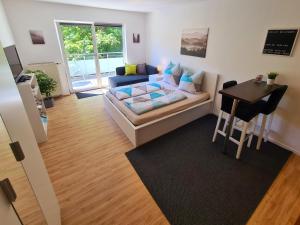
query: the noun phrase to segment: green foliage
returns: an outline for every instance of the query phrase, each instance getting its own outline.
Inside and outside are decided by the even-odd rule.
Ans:
[[[94,53],[92,37],[92,33],[91,26],[87,25],[62,25],[61,28],[65,49],[69,59],[80,59],[82,58],[81,54],[92,54]],[[122,27],[106,27],[96,26],[95,30],[96,34],[97,44],[97,48],[99,53],[110,52],[123,52],[122,33]]]
[[[268,75],[268,79],[270,79],[275,80],[275,79],[279,74],[276,72],[270,72]]]
[[[41,94],[45,95],[47,99],[48,98],[52,96],[50,95],[55,91],[57,83],[54,79],[50,77],[42,71],[40,70],[30,71],[32,70],[27,70],[26,73],[31,73],[35,74],[40,90]]]

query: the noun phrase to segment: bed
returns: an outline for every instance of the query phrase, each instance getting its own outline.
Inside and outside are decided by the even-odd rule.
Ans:
[[[206,72],[202,86],[202,93],[192,94],[182,91],[187,98],[183,100],[151,111],[140,115],[134,113],[119,100],[109,92],[104,96],[105,109],[109,112],[110,115],[122,130],[134,146],[139,146],[173,130],[186,124],[207,114],[212,113],[218,79],[218,75]],[[163,86],[168,89],[174,89],[176,88],[161,81]]]

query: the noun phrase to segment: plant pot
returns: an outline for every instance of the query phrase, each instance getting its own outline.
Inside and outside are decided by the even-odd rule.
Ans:
[[[269,79],[268,77],[267,81],[267,85],[273,85],[275,83],[275,79]]]
[[[50,108],[54,106],[54,101],[53,97],[48,97],[50,98],[45,98],[44,100],[44,104],[46,108]]]

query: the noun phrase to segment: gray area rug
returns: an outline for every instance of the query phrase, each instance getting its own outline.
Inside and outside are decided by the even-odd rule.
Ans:
[[[240,160],[235,159],[237,145],[229,143],[229,151],[227,155],[221,154],[224,138],[219,135],[215,144],[211,142],[217,119],[214,115],[208,115],[133,150],[125,154],[128,158],[143,182],[166,217],[172,225],[241,225],[246,223],[287,160],[291,153],[284,149],[269,142],[263,143],[260,151],[255,150],[256,138],[254,138],[250,149],[244,146]]]

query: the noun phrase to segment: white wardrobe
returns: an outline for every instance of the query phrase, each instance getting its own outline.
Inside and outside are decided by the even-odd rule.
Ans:
[[[33,132],[26,113],[23,104],[6,58],[4,54],[3,47],[4,47],[14,44],[13,37],[8,24],[1,0],[0,1],[0,84],[0,110],[1,120],[5,126],[8,135],[11,142],[19,142],[26,158],[19,163],[24,172],[32,189],[33,194],[38,204],[46,224],[51,225],[61,225],[60,210],[59,204],[52,185]],[[20,225],[20,222],[12,206],[7,200],[6,196],[0,187],[0,224],[11,225]],[[0,174],[4,175],[3,168]],[[19,197],[23,194],[19,193]]]

